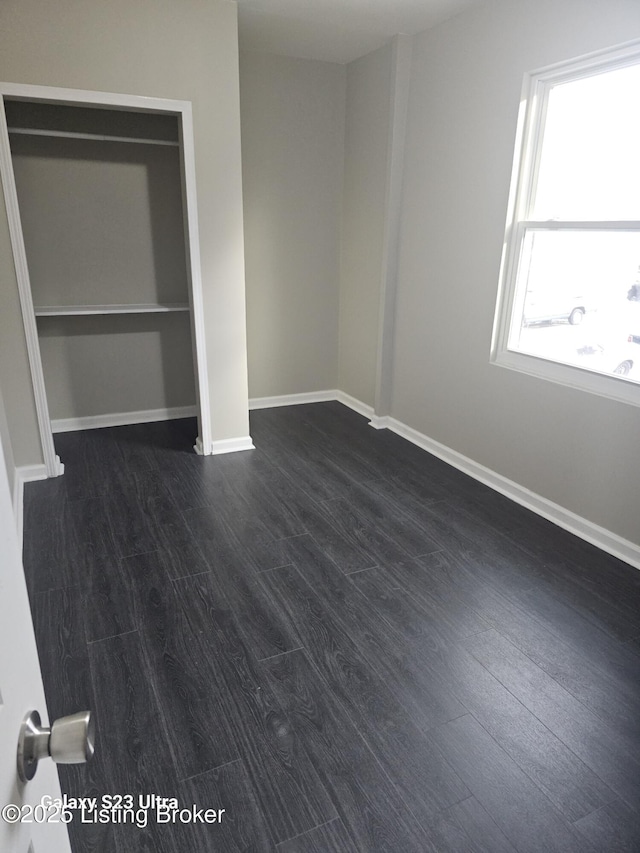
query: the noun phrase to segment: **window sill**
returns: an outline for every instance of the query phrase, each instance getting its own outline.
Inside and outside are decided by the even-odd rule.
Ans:
[[[635,406],[640,406],[640,364],[635,368],[636,378],[626,379],[612,375],[606,375],[588,369],[562,364],[539,357],[509,350],[503,350],[492,354],[490,363],[569,387]]]

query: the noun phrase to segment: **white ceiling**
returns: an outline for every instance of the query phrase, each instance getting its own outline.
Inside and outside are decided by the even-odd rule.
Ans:
[[[379,47],[397,33],[414,34],[437,24],[482,1],[478,0],[238,0],[240,45],[242,49],[255,50],[302,58],[347,63]]]

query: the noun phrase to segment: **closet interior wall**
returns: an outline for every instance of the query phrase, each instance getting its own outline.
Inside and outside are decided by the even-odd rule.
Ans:
[[[165,418],[195,410],[196,396],[183,211],[178,121],[175,116],[7,100],[5,106],[46,390],[53,431],[82,425],[82,419],[119,418],[133,423],[145,411]]]

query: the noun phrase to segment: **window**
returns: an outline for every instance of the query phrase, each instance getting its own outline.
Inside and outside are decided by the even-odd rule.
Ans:
[[[491,360],[498,364],[640,405],[640,44],[636,44],[527,75],[524,90]]]

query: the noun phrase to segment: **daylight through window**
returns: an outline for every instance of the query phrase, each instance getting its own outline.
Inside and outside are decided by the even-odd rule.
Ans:
[[[527,81],[521,151],[514,179],[513,206],[507,232],[495,362],[640,404],[640,139],[640,46],[530,75]]]

